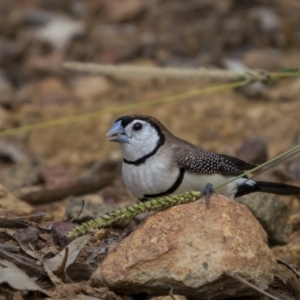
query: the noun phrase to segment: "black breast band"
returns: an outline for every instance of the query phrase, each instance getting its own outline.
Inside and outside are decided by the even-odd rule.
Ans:
[[[149,200],[149,198],[155,198],[165,196],[170,194],[174,192],[175,192],[182,182],[184,177],[185,170],[184,168],[180,168],[179,171],[177,178],[173,185],[170,188],[163,192],[155,194],[145,194],[143,199],[141,201]]]

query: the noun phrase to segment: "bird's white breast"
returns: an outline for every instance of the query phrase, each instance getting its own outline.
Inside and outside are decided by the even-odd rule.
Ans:
[[[156,194],[164,192],[172,186],[176,180],[178,176],[179,169],[176,167],[168,163],[168,159],[163,157],[162,155],[154,155],[146,160],[143,164],[136,166],[132,164],[128,164],[123,162],[122,169],[123,176],[125,184],[132,194],[139,199],[143,199],[145,194]]]

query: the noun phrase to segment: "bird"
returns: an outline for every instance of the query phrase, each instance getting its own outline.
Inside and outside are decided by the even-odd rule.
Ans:
[[[154,198],[194,191],[199,191],[206,196],[206,203],[208,207],[211,193],[215,192],[214,187],[224,183],[242,174],[246,171],[253,169],[255,165],[244,161],[238,158],[223,154],[218,154],[188,142],[172,134],[163,124],[153,117],[139,114],[124,115],[116,120],[106,135],[109,141],[119,143],[123,155],[122,172],[124,182],[128,190],[140,201],[146,201]],[[245,176],[234,180],[228,184],[218,189],[218,193],[233,199],[254,192],[263,192],[281,195],[300,195],[300,187],[274,182],[256,181]]]

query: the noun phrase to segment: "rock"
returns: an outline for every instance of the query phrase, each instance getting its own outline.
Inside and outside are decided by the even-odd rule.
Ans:
[[[242,145],[236,152],[237,157],[247,162],[256,164],[260,164],[265,162],[268,158],[268,154],[266,141],[262,137],[256,136],[255,136],[245,140],[244,141]]]
[[[289,207],[280,196],[272,194],[262,193],[256,193],[254,194],[247,195],[237,198],[236,200],[241,203],[245,204],[252,212],[259,221],[266,231],[268,235],[269,243],[273,245],[279,245],[288,244],[292,230],[292,225],[289,221]]]
[[[74,184],[76,182],[75,180],[69,173],[59,166],[55,165],[45,165],[40,168],[40,177],[42,181],[44,184],[45,188],[50,189],[57,189],[70,186]]]
[[[123,295],[122,298],[122,300],[134,300],[133,297],[132,297],[129,295]],[[148,299],[147,298],[147,300],[148,300]]]
[[[0,171],[0,182],[6,186],[9,189],[17,192],[20,188],[37,184],[39,181],[38,171],[34,161],[32,160],[16,163],[12,168],[9,164],[6,168],[2,167]]]
[[[296,212],[298,213],[291,214],[289,219],[293,227],[293,231],[298,231],[300,228],[300,212]]]
[[[23,244],[34,243],[38,241],[39,236],[39,232],[38,228],[34,227],[28,227],[24,229],[23,229],[16,233],[16,238]]]
[[[291,177],[294,181],[296,181],[300,182],[300,160],[296,160],[298,161],[293,161],[289,166],[289,173]]]
[[[179,295],[170,295],[166,296],[162,296],[152,297],[148,300],[187,300],[187,298],[183,296]]]
[[[293,100],[297,98],[300,92],[300,78],[296,78],[290,82],[286,82],[285,86],[279,86],[275,90],[271,89],[269,92],[270,99],[275,102],[285,102]]]
[[[4,33],[2,33],[0,37],[0,60],[4,61],[6,59],[10,57],[11,57],[16,54],[17,50],[16,44],[13,41],[9,40],[2,35]]]
[[[275,72],[282,68],[283,67],[282,62],[282,54],[280,51],[273,49],[251,49],[253,50],[246,51],[244,55],[243,56],[243,61],[249,70],[250,69],[255,69],[266,70],[270,72]]]
[[[0,184],[0,204],[1,202],[0,211],[0,215],[4,215],[9,211],[14,211],[22,215],[26,213],[30,214],[32,211],[32,207],[28,204],[16,198],[14,195],[7,191],[5,187]]]
[[[58,222],[54,222],[51,229],[51,233],[55,244],[57,244],[61,246],[62,247],[64,247],[70,243],[75,238],[71,239],[66,237],[68,232],[76,226],[76,224],[67,222],[57,221]]]
[[[58,50],[45,55],[38,55],[34,53],[28,58],[25,64],[24,69],[26,73],[32,75],[32,74],[47,75],[57,75],[61,73],[62,69],[62,64],[65,59],[63,52]]]
[[[300,250],[300,231],[296,231],[291,235],[291,239],[289,243],[289,244],[282,246],[277,246],[272,249],[276,257],[280,258],[281,259],[287,263],[290,264],[297,266],[300,264],[300,254],[299,256]]]
[[[65,82],[61,79],[54,76],[50,76],[37,81],[33,84],[29,83],[24,85],[18,89],[16,96],[16,102],[20,104],[29,103],[33,103],[39,106],[52,105],[54,104],[59,105],[65,104],[71,96],[72,94],[69,88]]]
[[[0,108],[0,130],[4,130],[10,128],[11,126],[11,122],[9,118],[9,115],[7,111],[1,107]]]
[[[104,95],[109,92],[114,88],[112,84],[111,84],[109,80],[102,76],[86,76],[84,77],[80,77],[73,80],[72,85],[74,92],[75,95],[81,99],[94,99],[99,97],[100,96]]]
[[[0,105],[7,106],[11,106],[13,99],[14,93],[12,84],[6,79],[4,75],[0,72]]]
[[[84,24],[80,21],[72,20],[71,18],[61,15],[53,15],[49,16],[49,20],[45,21],[43,25],[39,27],[36,31],[33,32],[35,38],[50,45],[56,50],[65,50],[69,45],[73,38],[83,35],[85,31]]]
[[[282,295],[281,291],[285,291],[284,294],[284,299],[287,300],[300,299],[300,284],[298,278],[298,277],[293,270],[290,269],[285,265],[278,262],[278,264],[275,272],[274,281],[270,289],[270,291],[275,291],[277,292],[271,294],[279,299],[283,299],[283,295]],[[280,292],[278,289],[279,285],[280,287]]]
[[[102,0],[103,17],[106,21],[113,22],[119,22],[132,21],[134,20],[141,15],[145,8],[144,1],[140,0],[104,0],[103,2]]]
[[[65,102],[66,102],[69,96],[70,96],[70,92],[67,86],[63,81],[58,78],[54,77],[49,77],[39,81],[37,85],[36,96],[32,99],[35,101],[39,104],[42,105],[51,105],[56,104],[60,105]]]
[[[25,163],[31,160],[33,160],[30,154],[24,148],[24,146],[13,139],[1,139],[0,142],[0,159],[8,163],[12,163],[16,164],[21,163]]]
[[[235,273],[263,289],[273,282],[273,272],[276,264],[274,256],[267,243],[267,235],[247,207],[223,196],[212,196],[210,208],[207,209],[203,200],[192,203],[176,206],[166,210],[152,214],[142,223],[138,229],[125,238],[110,252],[92,276],[91,283],[96,286],[106,286],[115,291],[129,293],[169,294],[172,288],[174,293],[198,299],[220,299],[254,294],[250,289],[226,275],[226,272]]]
[[[274,45],[274,44],[278,47],[286,47],[288,42],[284,33],[284,28],[282,22],[278,13],[273,9],[266,6],[258,6],[248,10],[247,15],[247,19],[246,21],[248,26],[254,30],[257,36],[256,38],[260,40],[261,43]]]

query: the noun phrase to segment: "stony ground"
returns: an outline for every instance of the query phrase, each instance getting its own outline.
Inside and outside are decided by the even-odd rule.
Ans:
[[[300,24],[300,5],[298,1],[236,1],[232,0],[214,1],[166,1],[139,0],[63,1],[0,1],[0,131],[81,114],[149,100],[215,85],[221,83],[166,79],[142,80],[138,78],[119,79],[65,71],[61,66],[63,62],[70,61],[189,68],[210,67],[236,69],[254,68],[277,72],[285,68],[299,68]],[[13,259],[1,253],[1,259],[14,263],[32,277],[38,278],[37,284],[54,297],[67,298],[83,295],[103,299],[146,299],[145,295],[138,296],[117,294],[104,288],[93,288],[86,283],[94,269],[99,265],[107,251],[138,224],[138,220],[114,226],[91,242],[83,238],[68,248],[70,252],[80,253],[75,263],[76,254],[67,265],[76,268],[76,263],[86,263],[66,274],[56,270],[61,265],[47,263],[54,276],[41,270],[43,263],[37,263],[37,256],[44,262],[58,254],[67,245],[60,233],[67,228],[65,223],[58,223],[76,217],[85,199],[85,207],[77,222],[96,217],[102,213],[131,204],[136,201],[125,188],[122,181],[119,162],[121,155],[117,145],[107,142],[104,135],[118,116],[129,113],[143,113],[156,117],[176,135],[212,151],[238,156],[249,161],[262,162],[300,143],[300,79],[296,78],[281,81],[271,86],[259,84],[238,90],[229,90],[169,103],[105,114],[79,122],[0,137],[1,220],[0,242],[13,247],[4,251],[14,254]],[[288,197],[283,199],[290,210],[289,219],[294,226],[290,241],[286,246],[277,246],[274,253],[291,264],[299,265],[299,211],[300,207],[296,197]],[[300,185],[300,163],[298,154],[260,175],[259,178]],[[24,290],[38,290],[37,287],[28,288],[32,281],[16,278],[25,285],[19,292],[13,283],[0,285],[0,299],[32,299],[32,293]],[[17,216],[22,217],[26,224],[6,221]],[[297,279],[291,289],[299,292]],[[16,263],[16,259],[26,259],[25,264]],[[82,185],[83,178],[88,182],[87,186]],[[47,227],[54,224],[52,231]],[[81,277],[84,268],[86,276]],[[280,288],[286,291],[286,286]]]

